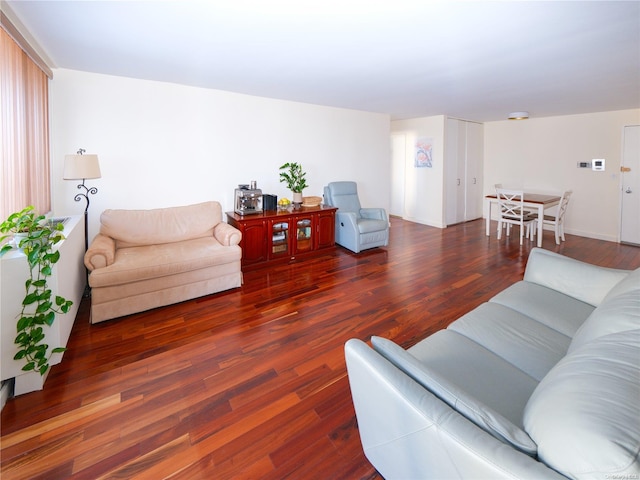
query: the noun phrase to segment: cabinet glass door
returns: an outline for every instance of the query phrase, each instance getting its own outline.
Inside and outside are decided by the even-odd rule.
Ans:
[[[299,218],[296,222],[296,252],[305,252],[313,250],[312,219],[310,218]]]
[[[289,223],[285,221],[283,222],[275,222],[272,227],[271,248],[271,257],[284,256],[289,255]]]

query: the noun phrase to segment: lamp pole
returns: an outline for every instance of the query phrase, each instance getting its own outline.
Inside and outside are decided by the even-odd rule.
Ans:
[[[74,199],[77,203],[83,199],[86,201],[84,212],[84,222],[85,252],[87,252],[89,246],[88,241],[88,211],[90,203],[89,195],[96,194],[99,190],[95,187],[90,188],[85,185],[85,179],[91,179],[100,178],[101,174],[97,155],[94,154],[84,155],[85,150],[80,148],[75,155],[66,155],[65,160],[63,178],[65,180],[82,180],[82,183],[77,185],[77,188],[84,191],[75,195]],[[83,297],[91,297],[91,290],[89,284],[89,270],[85,267],[85,277],[86,282]]]
[[[84,189],[84,193],[79,193],[75,195],[74,200],[77,202],[84,198],[86,202],[84,213],[84,228],[85,250],[85,254],[88,249],[88,211],[90,203],[89,194],[96,194],[98,191],[96,187],[88,188],[85,184],[85,179],[82,179],[82,183],[76,186],[79,189]],[[83,296],[86,298],[91,296],[91,291],[88,280],[89,272],[85,265],[85,273],[86,279],[85,288]]]

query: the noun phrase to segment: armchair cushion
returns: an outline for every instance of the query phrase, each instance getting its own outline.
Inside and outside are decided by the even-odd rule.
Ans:
[[[361,205],[357,193],[357,187],[355,182],[347,181],[342,181],[338,182],[331,182],[328,186],[329,192],[331,199],[331,205],[339,207],[341,212],[353,212],[357,218],[361,218]]]

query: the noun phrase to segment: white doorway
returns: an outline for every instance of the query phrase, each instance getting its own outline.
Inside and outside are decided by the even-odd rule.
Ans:
[[[621,213],[620,242],[629,244],[640,245],[640,125],[626,126],[623,129],[623,152],[621,170]]]

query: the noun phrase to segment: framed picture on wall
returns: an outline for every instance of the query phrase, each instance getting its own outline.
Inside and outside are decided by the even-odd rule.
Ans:
[[[432,168],[432,158],[433,138],[425,137],[421,137],[416,139],[415,150],[415,159],[414,166],[417,168],[427,167],[428,168]]]

